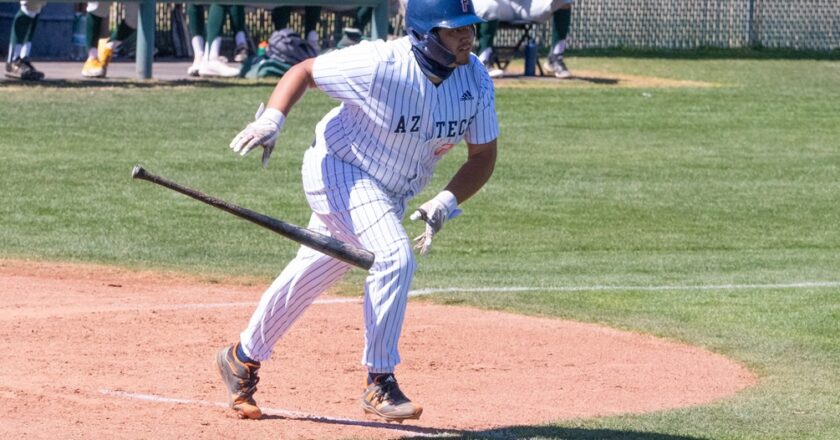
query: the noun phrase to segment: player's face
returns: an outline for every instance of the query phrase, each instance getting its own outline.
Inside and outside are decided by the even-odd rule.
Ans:
[[[438,28],[438,37],[442,44],[451,52],[456,55],[456,65],[464,65],[469,63],[470,56],[473,46],[475,35],[475,29],[473,25],[470,25],[452,29]]]

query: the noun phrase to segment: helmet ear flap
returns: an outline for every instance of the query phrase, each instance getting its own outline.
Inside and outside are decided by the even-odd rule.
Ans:
[[[424,34],[416,29],[409,28],[408,31],[412,46],[419,50],[425,58],[429,59],[443,66],[449,66],[456,62],[456,55],[448,50],[441,42],[437,34],[437,29],[435,28]]]
[[[430,33],[426,35],[425,42],[425,47],[423,47],[424,53],[431,58],[444,66],[448,66],[456,62],[456,55],[449,51],[441,42],[438,37],[436,30],[434,29]]]

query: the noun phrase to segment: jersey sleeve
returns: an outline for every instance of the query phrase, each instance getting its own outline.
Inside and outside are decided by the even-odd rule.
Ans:
[[[464,138],[467,143],[474,144],[484,144],[492,141],[498,137],[499,131],[497,116],[495,106],[495,95],[494,86],[492,80],[483,69],[479,74],[479,99],[476,113],[465,133]]]
[[[371,81],[381,56],[381,49],[377,44],[365,41],[355,45],[319,56],[315,60],[313,68],[313,78],[318,88],[334,98],[343,102],[360,106],[368,97]]]

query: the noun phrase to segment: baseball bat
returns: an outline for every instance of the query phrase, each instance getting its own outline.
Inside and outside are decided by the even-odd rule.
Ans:
[[[369,251],[361,249],[339,240],[271,217],[227,202],[179,184],[167,179],[148,172],[138,165],[133,168],[131,178],[145,180],[160,185],[227,212],[275,232],[294,241],[330,256],[368,271],[374,263],[375,255]]]

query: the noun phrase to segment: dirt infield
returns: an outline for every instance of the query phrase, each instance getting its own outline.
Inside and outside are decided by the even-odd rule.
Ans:
[[[483,431],[515,426],[532,426],[563,419],[643,412],[699,405],[723,398],[755,383],[755,377],[741,365],[699,348],[601,326],[411,301],[400,346],[404,361],[397,374],[407,394],[426,408],[419,423],[387,424],[363,417],[356,400],[362,389],[364,372],[358,362],[362,340],[361,302],[354,298],[323,297],[276,348],[274,358],[263,366],[257,399],[268,415],[261,421],[239,421],[226,409],[223,389],[211,362],[215,350],[236,337],[251,313],[264,286],[216,282],[172,274],[124,271],[107,267],[0,260],[0,336],[7,347],[0,363],[0,401],[5,409],[0,427],[0,438],[218,438],[223,437],[256,438],[389,438]]]

